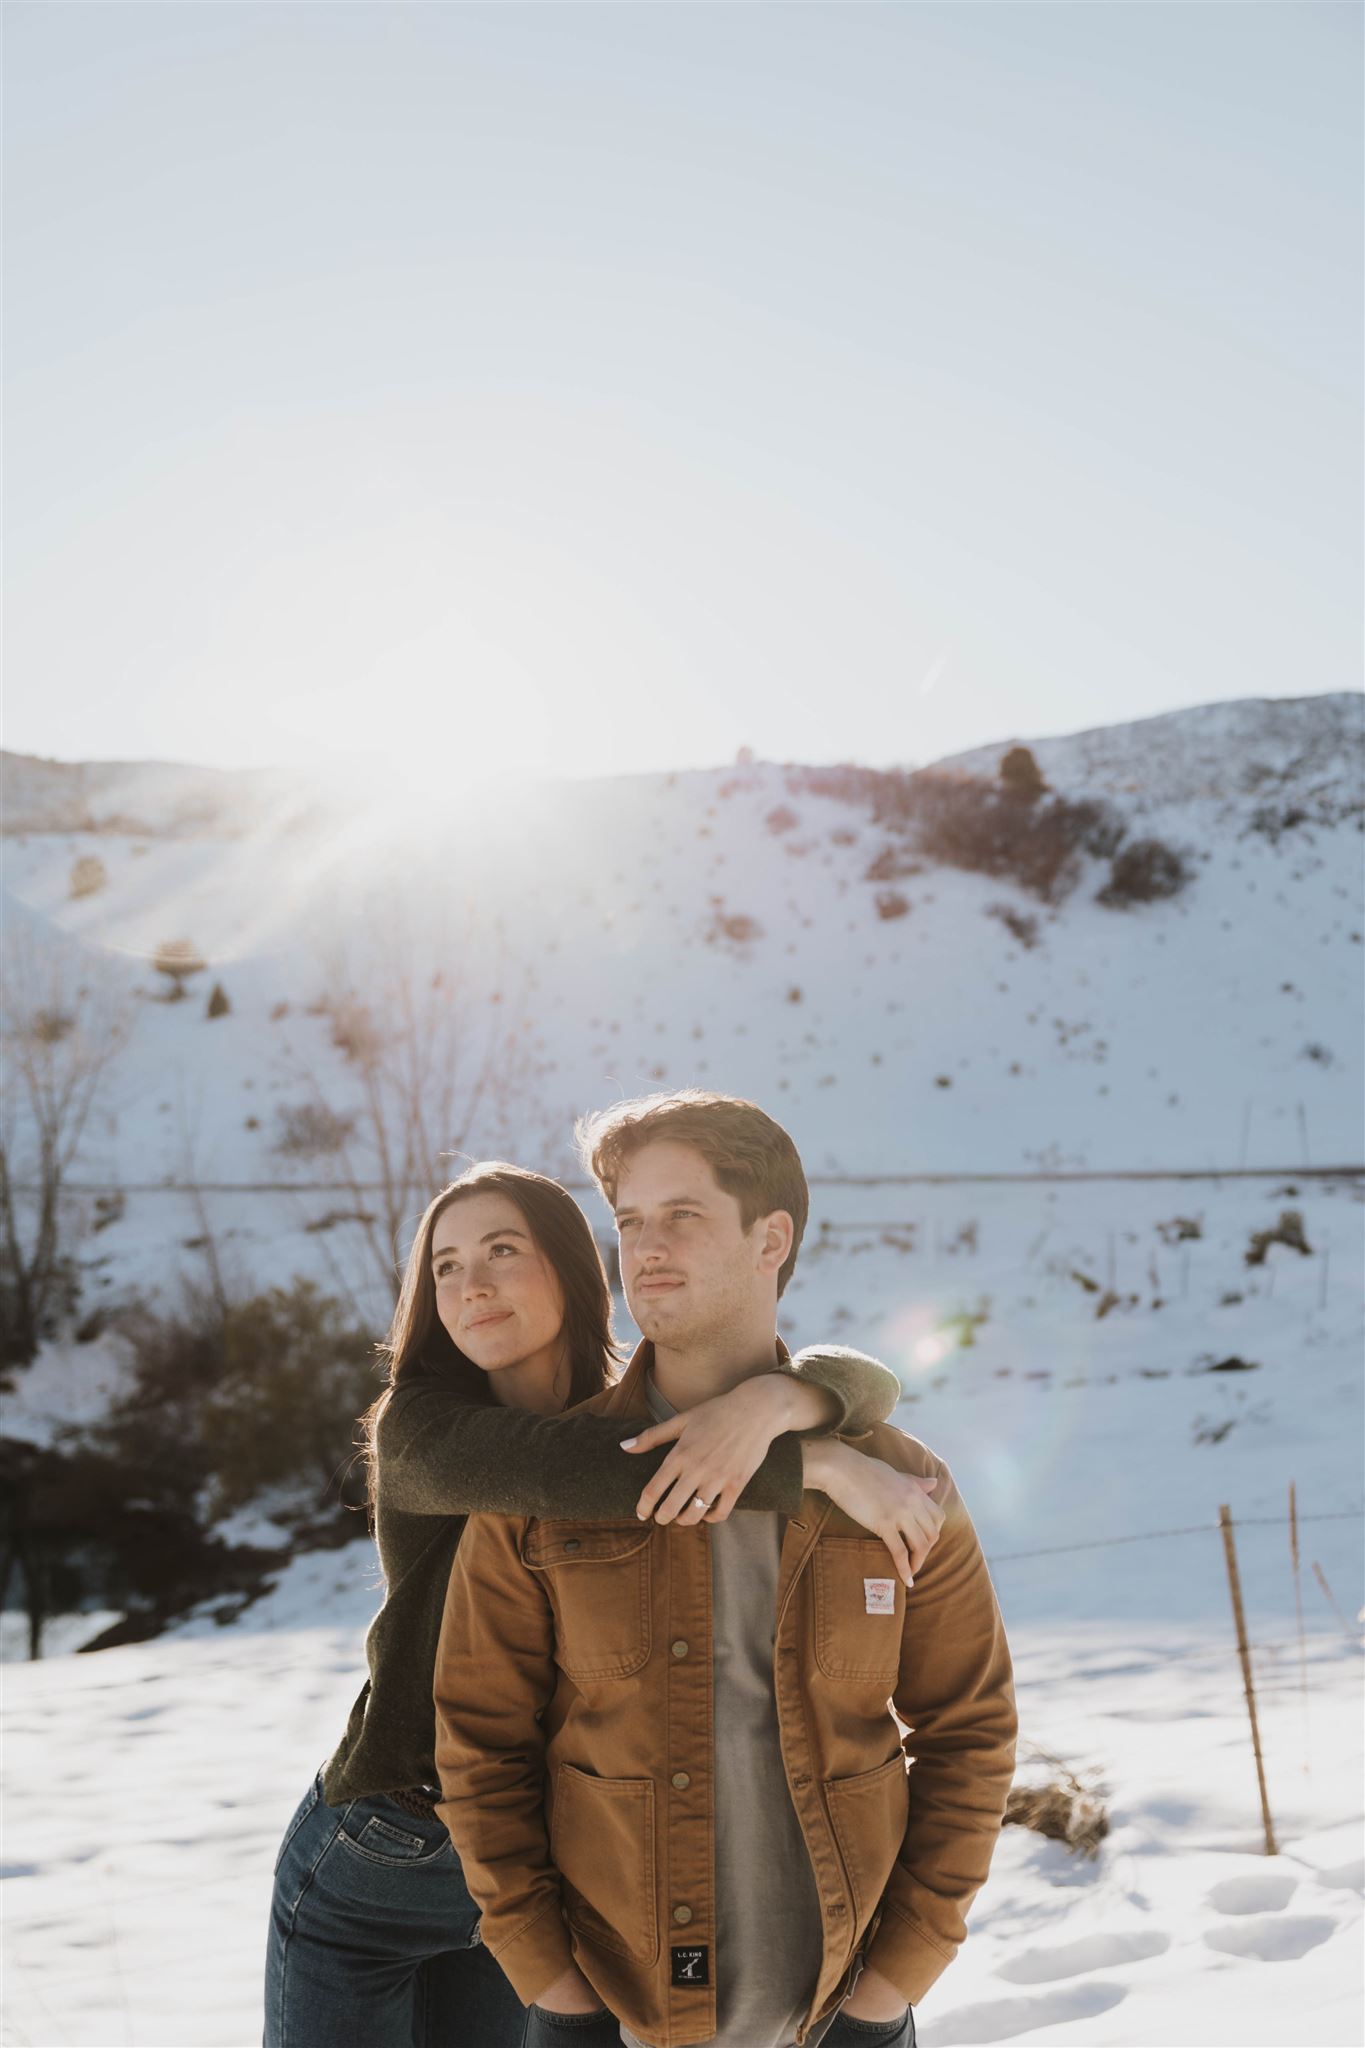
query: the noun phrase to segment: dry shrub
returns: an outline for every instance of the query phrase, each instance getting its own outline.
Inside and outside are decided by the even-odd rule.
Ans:
[[[354,1133],[355,1116],[340,1115],[323,1102],[305,1102],[300,1104],[280,1105],[276,1109],[281,1131],[272,1149],[281,1156],[311,1160],[340,1152]]]
[[[1130,843],[1118,850],[1113,858],[1110,880],[1098,893],[1095,900],[1105,907],[1124,908],[1134,904],[1168,899],[1179,893],[1191,879],[1191,871],[1176,851],[1158,839],[1150,837]]]
[[[1002,757],[998,770],[1000,779],[1030,800],[1046,793],[1049,787],[1031,750],[1024,745],[1015,745]]]
[[[1281,1244],[1303,1256],[1311,1256],[1312,1249],[1306,1239],[1302,1214],[1297,1210],[1284,1210],[1273,1228],[1253,1232],[1243,1261],[1249,1267],[1265,1264],[1269,1248],[1273,1244]]]
[[[380,1059],[384,1045],[383,1034],[368,1003],[349,993],[324,998],[324,1012],[329,1017],[331,1042],[346,1058],[364,1069],[370,1069]]]
[[[865,879],[875,882],[888,882],[918,875],[924,871],[924,864],[913,857],[903,844],[889,842],[869,865],[865,872]]]
[[[1125,826],[1110,805],[1096,800],[1077,800],[1038,791],[1026,775],[1024,788],[1009,780],[982,778],[944,769],[878,770],[845,765],[795,771],[787,777],[791,794],[809,793],[832,797],[868,810],[872,822],[900,835],[906,856],[888,846],[872,865],[869,880],[890,880],[911,870],[897,863],[915,853],[941,864],[1012,879],[1048,903],[1059,899],[1079,876],[1081,855],[1110,860],[1124,838]]]
[[[1009,1793],[1003,1823],[1021,1825],[1050,1839],[1062,1842],[1069,1850],[1093,1859],[1109,1830],[1109,1821],[1101,1790],[1092,1775],[1089,1784],[1050,1753],[1036,1749],[1030,1752],[1027,1767],[1037,1775],[1026,1785],[1015,1784]]]
[[[1078,880],[1082,854],[1105,859],[1116,850],[1125,828],[1102,802],[1025,794],[1014,786],[943,771],[924,771],[913,777],[912,805],[920,850],[947,866],[1012,879],[1047,903],[1059,900]]]
[[[762,927],[757,920],[744,913],[729,913],[724,908],[722,899],[713,898],[713,912],[701,935],[706,944],[730,946],[737,949],[749,946],[762,935]]]
[[[34,1046],[55,1046],[69,1037],[76,1030],[76,1020],[70,1013],[54,1007],[37,1009],[31,1014],[27,1036]]]
[[[989,906],[985,914],[1000,921],[1025,950],[1032,950],[1038,945],[1038,917],[1022,912],[1007,904],[997,903]]]
[[[96,893],[106,887],[108,878],[104,861],[95,855],[85,855],[76,860],[71,870],[69,881],[69,893],[73,900]]]

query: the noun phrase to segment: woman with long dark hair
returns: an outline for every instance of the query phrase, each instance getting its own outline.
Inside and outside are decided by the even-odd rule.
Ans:
[[[885,1542],[903,1575],[930,1549],[941,1518],[923,1485],[835,1442],[828,1432],[855,1434],[888,1415],[900,1392],[895,1376],[875,1361],[838,1347],[811,1350],[723,1396],[631,1437],[629,1422],[560,1412],[602,1390],[617,1367],[607,1280],[588,1222],[570,1195],[551,1179],[501,1162],[475,1165],[431,1201],[414,1239],[387,1344],[388,1385],[364,1419],[371,1499],[386,1596],[367,1637],[368,1675],[339,1744],[293,1815],[277,1857],[266,1968],[265,2048],[521,2048],[526,2012],[479,1938],[477,1914],[434,1801],[438,1798],[432,1680],[447,1580],[468,1513],[722,1520],[732,1507],[793,1514],[805,1487],[819,1488]]]

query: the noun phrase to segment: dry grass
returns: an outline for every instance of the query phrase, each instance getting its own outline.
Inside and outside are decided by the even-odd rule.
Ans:
[[[1065,1844],[1072,1851],[1093,1859],[1109,1830],[1107,1811],[1097,1783],[1085,1781],[1050,1753],[1034,1748],[1026,1762],[1032,1778],[1027,1785],[1016,1784],[1009,1793],[1003,1823],[1020,1825]]]

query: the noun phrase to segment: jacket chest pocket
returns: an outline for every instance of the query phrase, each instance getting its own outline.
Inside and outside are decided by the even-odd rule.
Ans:
[[[650,1575],[650,1541],[653,1531],[618,1523],[604,1526],[542,1519],[529,1525],[520,1554],[525,1567],[542,1575],[556,1614],[556,1658],[571,1679],[626,1678],[638,1672],[648,1660],[651,1646]]]
[[[823,1673],[832,1679],[870,1681],[892,1686],[898,1675],[907,1590],[893,1568],[885,1547],[878,1540],[831,1536],[818,1541],[813,1562],[817,1664]]]

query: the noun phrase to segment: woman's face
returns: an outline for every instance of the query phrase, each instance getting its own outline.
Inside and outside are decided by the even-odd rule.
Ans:
[[[495,1376],[492,1390],[500,1397],[525,1406],[543,1378],[550,1388],[560,1361],[564,1311],[563,1291],[553,1267],[538,1246],[519,1207],[506,1193],[490,1190],[458,1198],[439,1214],[433,1229],[431,1261],[439,1320],[458,1348],[484,1373],[510,1376],[501,1386]]]

